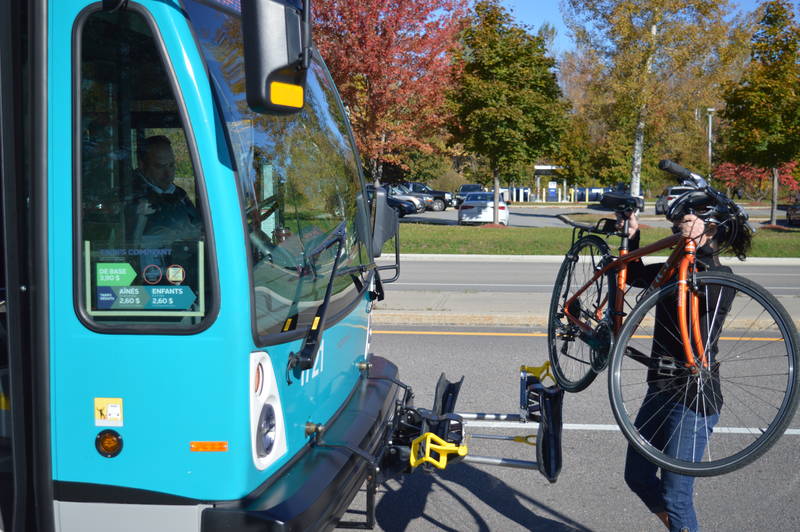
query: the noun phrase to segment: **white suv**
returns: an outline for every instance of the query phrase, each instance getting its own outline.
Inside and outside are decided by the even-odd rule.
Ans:
[[[655,214],[666,214],[669,207],[674,200],[684,193],[695,189],[691,187],[681,186],[673,186],[665,188],[661,195],[657,197],[655,205]]]

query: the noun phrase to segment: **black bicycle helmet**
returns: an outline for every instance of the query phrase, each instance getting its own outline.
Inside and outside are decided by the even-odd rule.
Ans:
[[[740,260],[744,260],[750,247],[752,236],[755,230],[749,223],[747,213],[732,200],[712,187],[700,176],[670,161],[665,160],[659,163],[659,168],[680,178],[682,184],[686,186],[693,186],[694,190],[686,192],[674,200],[667,210],[666,216],[670,221],[679,222],[686,214],[694,214],[709,224],[714,224],[717,229],[713,239],[717,244],[717,253],[723,252],[730,249]]]
[[[704,220],[713,214],[713,208],[717,202],[711,195],[704,190],[691,190],[682,194],[671,203],[666,213],[666,218],[673,222],[680,221],[686,214],[694,214]]]

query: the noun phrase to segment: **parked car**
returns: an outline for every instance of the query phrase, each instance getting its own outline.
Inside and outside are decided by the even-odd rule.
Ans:
[[[434,200],[433,196],[428,194],[415,192],[401,184],[397,184],[393,185],[389,185],[394,194],[417,197],[423,204],[423,210],[432,210]]]
[[[417,214],[426,211],[425,201],[417,195],[407,193],[407,191],[401,187],[394,185],[383,185],[387,192],[387,196],[401,200],[410,201],[415,205]],[[432,202],[432,197],[430,201]]]
[[[413,214],[424,211],[424,208],[417,198],[402,198],[395,195],[391,195],[391,193],[386,186],[383,186],[387,195],[386,197],[388,205],[394,209],[400,218],[401,218],[408,214]],[[366,188],[369,200],[372,201],[374,190],[374,185],[368,184]]]
[[[410,201],[402,200],[398,199],[394,197],[387,197],[387,202],[389,206],[395,210],[400,218],[401,218],[408,214],[412,214],[416,213],[416,205]]]
[[[463,202],[465,197],[468,193],[477,192],[481,192],[485,191],[484,187],[479,184],[463,184],[456,193],[455,198],[455,206],[457,207]]]
[[[458,208],[458,224],[492,223],[494,219],[494,197],[493,193],[487,192],[473,192],[467,194]],[[509,210],[506,203],[500,199],[498,206],[498,220],[500,224],[508,225],[509,217]]]
[[[655,214],[666,214],[669,207],[674,200],[681,195],[686,192],[693,190],[691,187],[681,186],[673,186],[665,188],[661,195],[657,197],[655,205]]]
[[[800,202],[796,202],[796,203],[787,207],[786,214],[787,225],[800,225]]]
[[[402,184],[407,188],[416,193],[420,193],[429,195],[433,197],[432,208],[433,211],[443,211],[448,207],[452,207],[454,203],[452,194],[448,192],[431,189],[428,185],[420,182],[406,182]]]

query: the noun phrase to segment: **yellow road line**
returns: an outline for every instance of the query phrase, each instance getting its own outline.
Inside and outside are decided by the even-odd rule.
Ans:
[[[547,333],[512,333],[490,332],[467,332],[445,331],[400,331],[378,330],[372,330],[373,334],[387,334],[410,335],[452,335],[475,336],[502,336],[525,337],[547,337]]]
[[[514,337],[547,337],[547,333],[514,333],[492,332],[473,332],[451,331],[412,331],[400,330],[396,331],[384,330],[372,330],[373,334],[417,335],[447,335],[470,336],[485,336]],[[720,340],[729,341],[780,341],[784,338],[758,337],[720,337]],[[633,335],[632,338],[637,339],[652,339],[651,335]]]
[[[726,341],[782,341],[784,338],[762,337],[720,337],[719,340]],[[652,339],[652,335],[633,335],[632,338],[639,339]]]

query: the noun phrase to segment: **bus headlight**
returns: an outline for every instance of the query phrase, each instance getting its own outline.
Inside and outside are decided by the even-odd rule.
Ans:
[[[256,431],[256,451],[259,458],[266,457],[272,450],[274,446],[276,434],[276,421],[274,408],[269,404],[264,404],[261,410]]]
[[[248,387],[250,412],[251,453],[254,465],[258,470],[264,470],[286,453],[287,447],[283,414],[278,386],[271,361],[267,353],[262,351],[251,352],[249,372],[250,383]]]

